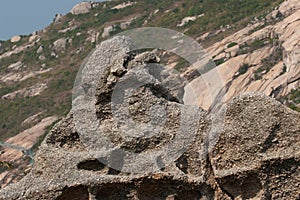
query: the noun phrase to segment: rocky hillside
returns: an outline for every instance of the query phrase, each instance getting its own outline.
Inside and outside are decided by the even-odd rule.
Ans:
[[[218,66],[218,72],[225,86],[225,93],[223,101],[226,102],[235,96],[243,92],[259,91],[267,95],[281,100],[282,102],[299,111],[299,96],[295,97],[299,94],[300,76],[300,33],[298,29],[300,22],[300,1],[286,1],[278,7],[278,8],[267,15],[264,21],[255,21],[239,31],[208,47],[207,49]],[[207,109],[211,106],[208,102],[210,97],[203,94],[208,94],[207,88],[204,83],[202,77],[193,80],[190,86],[198,89],[199,97],[191,99],[186,98],[186,103],[196,103]],[[205,40],[209,35],[202,35],[200,40]],[[288,100],[284,97],[290,97]]]
[[[170,78],[169,74],[153,59],[153,53],[134,54],[131,52],[132,40],[125,37],[116,37],[102,43],[86,63],[86,70],[94,68],[99,69],[99,73],[88,73],[79,80],[82,86],[94,79],[89,78],[100,76],[101,82],[96,85],[97,92],[94,98],[99,106],[91,105],[94,109],[94,114],[86,103],[89,92],[78,92],[74,100],[81,102],[67,116],[52,129],[42,144],[35,158],[36,162],[29,174],[16,184],[12,184],[0,191],[0,199],[54,199],[63,200],[76,199],[80,200],[95,199],[168,199],[221,199],[299,199],[300,169],[300,114],[284,106],[272,98],[256,93],[238,96],[229,102],[222,121],[223,125],[213,132],[214,124],[209,113],[199,107],[180,104],[180,96],[176,95],[185,86],[175,87],[166,83],[162,77]],[[106,99],[121,86],[126,85],[127,81],[131,81],[135,79],[147,80],[147,84],[141,85],[131,94],[130,86],[124,90],[123,101],[117,102],[115,115],[111,109],[115,105]],[[142,129],[135,133],[124,112],[127,108],[130,114],[129,118],[142,125]],[[83,132],[89,128],[90,115],[95,116],[99,132]],[[156,112],[154,117],[149,117],[149,112],[159,105],[166,111],[166,116]],[[125,70],[125,73],[116,73],[116,68]],[[155,124],[154,130],[144,125]],[[156,130],[164,119],[162,129]],[[102,143],[106,137],[111,143]],[[146,132],[150,133],[150,137],[144,137]],[[77,123],[84,123],[80,127]]]
[[[7,41],[0,41],[0,140],[6,143],[1,150],[1,178],[3,186],[18,180],[25,175],[30,167],[31,158],[37,147],[56,121],[66,115],[71,107],[71,92],[77,72],[85,57],[101,42],[118,33],[133,28],[151,26],[168,28],[182,32],[195,39],[203,46],[210,55],[215,64],[225,87],[221,89],[226,93],[222,101],[226,103],[241,92],[258,91],[275,98],[291,108],[299,111],[300,96],[299,85],[300,81],[299,60],[299,33],[300,5],[298,0],[255,0],[241,1],[231,0],[227,1],[207,0],[202,1],[196,0],[183,1],[179,0],[171,0],[159,1],[153,0],[125,1],[118,0],[105,2],[84,2],[75,6],[67,15],[57,14],[50,25],[44,29],[27,36],[16,36]],[[181,72],[191,83],[185,87],[186,94],[183,100],[187,104],[196,104],[208,110],[212,103],[208,95],[208,90],[197,72],[197,66],[189,66],[187,62],[169,53],[158,52],[162,62]],[[197,98],[191,98],[190,88],[196,89]],[[19,150],[14,150],[17,145]]]

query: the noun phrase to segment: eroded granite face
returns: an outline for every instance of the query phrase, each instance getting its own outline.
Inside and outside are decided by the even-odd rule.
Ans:
[[[29,174],[20,181],[0,191],[0,199],[151,199],[300,199],[300,115],[268,97],[255,93],[238,96],[229,103],[224,111],[223,126],[218,128],[211,143],[212,116],[199,107],[183,105],[182,100],[184,84],[179,75],[170,72],[159,65],[159,58],[153,53],[135,53],[131,51],[132,41],[124,37],[116,37],[100,44],[85,64],[92,66],[99,66],[96,71],[91,72],[90,76],[99,76],[99,82],[82,84],[82,90],[74,99],[84,97],[96,83],[94,104],[90,107],[93,115],[98,121],[98,132],[82,133],[82,127],[78,127],[78,122],[83,122],[90,117],[91,112],[82,112],[81,116],[74,116],[78,110],[73,110],[53,128],[42,144],[35,158],[35,164]],[[145,84],[136,84],[133,91],[129,89],[131,82]],[[103,143],[102,137],[109,140],[109,145]],[[128,90],[128,92],[118,93],[115,92]],[[139,126],[132,126],[135,122]],[[90,110],[76,107],[77,109]]]

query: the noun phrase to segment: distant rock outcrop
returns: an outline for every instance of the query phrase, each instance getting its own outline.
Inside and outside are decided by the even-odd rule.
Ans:
[[[53,43],[53,46],[54,50],[58,51],[62,51],[66,49],[66,45],[68,40],[65,38],[61,38],[57,40]]]
[[[22,61],[18,61],[18,62],[11,64],[7,67],[7,70],[12,71],[17,71],[24,67],[24,63]]]
[[[92,9],[92,3],[90,2],[82,2],[78,4],[73,7],[70,12],[74,15],[82,14],[87,13]]]
[[[137,3],[138,2],[132,2],[128,1],[130,2],[124,2],[118,5],[117,5],[111,9],[117,9],[117,10],[126,8],[127,7],[131,6]]]
[[[33,35],[29,37],[28,41],[31,42],[37,42],[42,38],[38,35],[36,34],[33,34]]]
[[[13,43],[19,42],[21,40],[21,36],[15,36],[13,37],[12,37],[10,41]]]
[[[11,99],[15,99],[17,97],[21,97],[28,98],[40,95],[46,88],[47,90],[47,84],[45,83],[38,83],[30,87],[21,89],[4,95],[1,98],[5,100]]]
[[[205,15],[203,14],[196,16],[192,16],[186,17],[183,19],[182,20],[180,24],[177,24],[178,27],[182,27],[183,26],[191,21],[194,21],[198,19],[196,18],[202,17]]]
[[[94,52],[85,64],[90,67],[100,66],[97,73],[88,71],[87,75],[82,77],[82,92],[77,95],[75,101],[84,101],[81,95],[89,94],[92,82],[88,82],[89,78],[100,76],[97,88],[94,114],[100,122],[99,126],[101,131],[98,135],[94,133],[87,138],[79,133],[76,120],[89,119],[90,111],[84,112],[76,119],[75,112],[86,107],[74,107],[67,117],[53,128],[42,144],[37,154],[34,166],[30,173],[20,181],[0,191],[0,199],[123,199],[229,199],[300,199],[300,115],[268,97],[254,93],[236,97],[228,105],[221,120],[223,125],[216,128],[207,112],[197,107],[191,107],[181,104],[182,100],[183,85],[172,85],[172,80],[180,80],[179,76],[168,77],[168,73],[156,64],[159,60],[153,53],[131,54],[132,43],[128,38],[116,37],[102,43]],[[174,161],[165,162],[165,154],[157,155],[151,154],[181,136],[185,139],[193,136],[190,145],[177,143],[166,151],[178,148],[184,150]],[[118,87],[127,87],[126,76],[131,80],[143,80],[146,84],[137,87],[130,95],[125,92],[119,94],[115,105],[110,101]],[[129,134],[133,128],[127,122],[128,116],[122,116],[126,108],[136,123],[143,124],[143,128],[134,137]],[[130,153],[149,155],[133,163],[125,162],[128,155],[121,153],[123,148]],[[114,150],[107,152],[96,138],[108,137],[115,146]],[[161,117],[154,118],[149,115],[153,106],[161,106],[167,110]],[[166,119],[165,123],[159,132],[153,134],[156,130],[146,125],[157,124]],[[188,123],[186,127],[181,127],[182,120]],[[93,141],[89,147],[87,141]],[[123,98],[124,102],[118,102]],[[139,173],[136,169],[142,169]],[[113,107],[116,112],[112,112]]]
[[[114,30],[114,26],[110,25],[110,26],[104,28],[102,35],[102,38],[108,37],[113,30]]]
[[[54,22],[57,23],[58,23],[63,16],[60,12],[59,14],[56,14],[55,17]]]

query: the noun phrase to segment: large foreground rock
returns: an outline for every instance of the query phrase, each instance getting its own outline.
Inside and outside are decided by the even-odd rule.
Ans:
[[[235,199],[247,199],[251,198],[262,199],[299,199],[300,195],[300,120],[299,114],[290,110],[274,100],[258,94],[247,94],[249,95],[240,96],[232,100],[227,109],[222,132],[220,133],[218,141],[210,155],[210,159],[214,173],[215,178],[223,189]]]
[[[88,82],[89,78],[96,75],[100,77],[95,97],[95,115],[99,121],[100,132],[82,136],[75,113],[85,107],[77,107],[63,120],[54,127],[40,147],[33,168],[29,174],[18,183],[1,190],[0,199],[162,199],[300,199],[300,165],[300,115],[270,98],[257,94],[249,94],[237,97],[228,105],[223,118],[219,119],[224,124],[211,132],[213,124],[209,114],[202,109],[181,104],[184,85],[177,75],[163,69],[156,63],[160,60],[152,53],[135,54],[131,53],[132,43],[128,38],[117,37],[102,43],[94,52],[85,64],[87,67],[100,66],[97,72],[93,71],[82,77],[83,93],[79,92],[76,101],[85,101],[84,95],[89,93],[92,82]],[[128,79],[146,83],[138,86],[127,94]],[[104,137],[109,138],[114,148],[108,152],[100,141]],[[174,155],[166,149],[159,154],[154,154],[169,143],[173,143]],[[128,118],[142,127],[138,132],[134,132],[130,125]],[[134,162],[128,162],[128,155],[147,155]],[[82,112],[81,119],[88,119],[90,112]],[[120,87],[126,92],[114,94]],[[164,108],[165,113],[155,110],[155,108]],[[169,161],[167,156],[174,157],[174,160]],[[181,141],[188,141],[183,146]],[[115,94],[118,98],[114,99]]]

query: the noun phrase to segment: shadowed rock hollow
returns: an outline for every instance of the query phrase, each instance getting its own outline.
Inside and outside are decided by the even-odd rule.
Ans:
[[[85,65],[100,66],[98,73],[101,79],[97,84],[95,99],[95,115],[98,120],[101,132],[86,136],[79,133],[74,118],[74,110],[53,128],[42,144],[35,158],[35,163],[30,173],[19,182],[1,190],[0,199],[121,199],[223,199],[300,199],[300,115],[268,97],[254,93],[238,96],[227,105],[222,125],[215,134],[214,143],[209,141],[212,124],[209,114],[200,108],[182,105],[184,83],[179,76],[166,70],[158,65],[159,59],[152,53],[132,53],[132,41],[123,37],[116,37],[102,43],[93,53]],[[146,83],[137,87],[132,91],[122,93],[113,101],[114,91],[124,89],[130,78]],[[109,138],[110,142],[115,148],[108,151],[103,150],[98,137]],[[181,150],[177,156],[162,148],[171,142],[173,148]],[[141,130],[131,132],[131,122],[139,123]],[[180,148],[181,142],[176,143],[176,138],[187,139],[188,144]],[[129,161],[132,155],[143,155],[140,160]],[[152,111],[158,105],[166,111],[159,114],[160,109]],[[82,119],[86,119],[89,115],[83,111]],[[174,160],[168,160],[166,155],[174,156]],[[85,93],[90,92],[86,84]],[[186,124],[182,130],[182,122]]]

